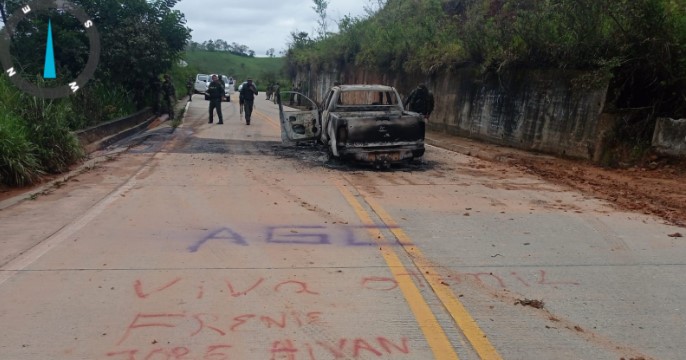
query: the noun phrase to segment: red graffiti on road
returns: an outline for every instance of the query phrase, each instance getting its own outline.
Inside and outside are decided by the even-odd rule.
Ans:
[[[255,281],[240,286],[229,280],[225,280],[220,292],[223,292],[224,288],[228,291],[230,297],[235,298],[247,296],[253,292],[260,290],[264,290],[271,291],[275,293],[290,293],[300,295],[320,295],[320,293],[312,289],[310,285],[304,281],[290,280],[276,282],[272,284],[268,284],[264,278],[260,278]],[[133,285],[134,293],[137,298],[147,300],[156,295],[161,294],[183,284],[183,279],[178,277],[170,281],[164,283],[153,285],[146,284],[153,290],[145,290],[147,285],[144,285],[142,280],[136,280]],[[203,280],[196,288],[194,298],[199,300],[205,298],[205,283]]]
[[[210,345],[203,350],[194,354],[190,348],[182,346],[168,348],[158,347],[143,351],[139,349],[129,349],[121,351],[113,351],[106,354],[108,358],[113,358],[121,360],[156,360],[160,359],[171,360],[231,360],[229,351],[234,347],[231,345],[221,344],[223,345]]]
[[[326,341],[307,342],[290,339],[273,340],[265,355],[256,358],[268,358],[272,360],[320,360],[353,358],[354,359],[374,357],[380,358],[391,355],[395,357],[412,354],[408,337],[401,337],[397,342],[383,336],[377,336],[368,338],[342,338],[332,342]],[[128,349],[108,352],[106,356],[114,360],[233,360],[238,358],[235,352],[239,351],[236,346],[229,344],[216,344],[195,351],[189,346],[153,347],[146,349]]]
[[[348,339],[344,338],[332,343],[323,341],[317,341],[313,344],[308,342],[298,342],[290,339],[273,341],[271,349],[271,360],[314,360],[321,359],[322,350],[326,353],[325,357],[329,360],[331,355],[336,359],[343,359],[351,357],[357,359],[363,356],[368,357],[372,356],[379,357],[386,355],[395,355],[410,354],[410,349],[408,339],[404,337],[398,342],[393,342],[385,337],[380,336],[372,340],[361,338]]]
[[[581,282],[568,280],[552,280],[545,270],[540,269],[534,272],[527,277],[520,273],[512,272],[506,274],[494,272],[459,272],[440,277],[441,282],[451,285],[459,285],[469,281],[504,289],[508,288],[517,283],[526,287],[539,286],[557,287],[566,286],[579,286]],[[254,280],[224,280],[222,284],[214,288],[215,291],[231,298],[247,297],[254,293],[260,292],[261,296],[266,292],[272,292],[276,294],[290,294],[304,296],[319,296],[320,292],[316,290],[308,282],[296,280],[268,281],[261,277]],[[138,299],[151,300],[157,296],[164,297],[166,293],[178,288],[185,293],[191,290],[193,298],[199,300],[206,297],[206,285],[204,281],[197,283],[190,283],[179,277],[167,281],[156,283],[143,282],[140,278],[133,283],[134,294]],[[369,276],[361,278],[359,289],[377,291],[394,291],[399,287],[398,279],[391,277]],[[410,272],[397,275],[401,277],[407,276],[421,288],[428,287],[428,283],[422,274],[418,272]]]
[[[228,333],[244,330],[254,330],[255,328],[272,329],[301,328],[305,326],[314,326],[323,325],[322,312],[316,311],[301,312],[290,311],[288,312],[280,312],[276,315],[242,314],[237,316],[208,314],[203,313],[189,314],[184,312],[168,313],[138,313],[127,327],[123,335],[116,345],[120,346],[126,342],[134,332],[138,333],[147,329],[154,329],[155,334],[164,329],[170,330],[170,334],[185,331],[191,338],[200,335],[204,336],[208,334],[224,338]]]
[[[134,284],[134,290],[136,294],[139,298],[144,299],[148,297],[154,293],[158,293],[164,290],[173,286],[182,279],[178,277],[166,284],[164,284],[153,290],[147,293],[143,290],[143,286],[141,280],[136,280]]]
[[[459,285],[470,280],[481,284],[490,285],[499,288],[506,289],[511,286],[513,282],[518,282],[527,287],[535,285],[556,287],[565,286],[577,286],[581,283],[574,281],[550,281],[546,270],[537,270],[533,280],[525,280],[522,275],[516,272],[512,272],[508,275],[491,272],[462,272],[445,277],[440,277],[438,280],[444,284],[453,285]],[[396,290],[400,284],[395,278],[387,277],[363,277],[360,284],[363,289],[379,291],[389,291]],[[418,272],[410,272],[405,274],[397,274],[401,277],[406,276],[411,278],[421,289],[429,286],[422,274]]]

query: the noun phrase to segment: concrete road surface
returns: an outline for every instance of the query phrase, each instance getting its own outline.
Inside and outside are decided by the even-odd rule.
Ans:
[[[329,160],[321,146],[281,146],[276,106],[259,95],[250,127],[243,123],[236,102],[224,103],[224,125],[208,124],[208,102],[195,95],[180,129],[162,126],[105,153],[84,173],[66,180],[54,191],[0,210],[0,360],[82,359],[165,360],[285,359],[290,360],[364,359],[683,359],[686,353],[686,281],[686,240],[667,235],[686,232],[647,216],[617,212],[604,203],[551,184],[515,169],[429,146],[423,162],[381,170]]]

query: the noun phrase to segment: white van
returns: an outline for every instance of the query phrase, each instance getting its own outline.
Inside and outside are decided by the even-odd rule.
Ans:
[[[211,80],[210,76],[206,74],[197,74],[196,77],[194,85],[194,92],[197,94],[203,94],[207,91],[207,87],[209,83]]]

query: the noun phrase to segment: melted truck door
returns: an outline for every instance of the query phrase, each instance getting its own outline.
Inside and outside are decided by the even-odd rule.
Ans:
[[[321,134],[320,113],[317,103],[300,93],[291,91],[284,91],[276,94],[279,107],[281,134],[282,142],[289,143],[310,140],[318,140]],[[287,106],[283,104],[283,98],[287,99]]]

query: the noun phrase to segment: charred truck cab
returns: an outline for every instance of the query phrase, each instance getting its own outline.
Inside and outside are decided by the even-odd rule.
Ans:
[[[316,140],[326,145],[331,154],[335,157],[385,165],[415,159],[423,156],[425,150],[424,143],[426,121],[420,114],[405,111],[400,97],[395,88],[382,85],[340,85],[330,89],[321,105],[299,93],[293,92],[283,92],[276,95],[279,104],[282,142],[293,143],[309,140]],[[287,104],[282,104],[282,96],[289,99]]]

